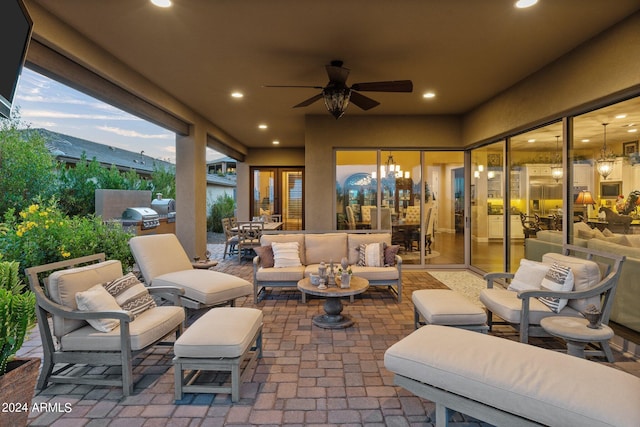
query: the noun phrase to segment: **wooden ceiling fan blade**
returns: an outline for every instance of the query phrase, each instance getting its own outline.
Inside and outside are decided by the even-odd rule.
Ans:
[[[322,99],[323,95],[324,94],[320,93],[294,106],[293,108],[305,107],[310,105],[319,100]]]
[[[318,86],[298,85],[264,85],[261,87],[270,88],[308,88],[319,89],[323,89],[323,87],[322,86]]]
[[[397,81],[389,81],[373,82],[357,83],[351,86],[352,90],[363,91],[391,92],[412,92],[413,88],[412,80],[399,80]]]
[[[356,92],[352,90],[350,96],[350,102],[354,104],[360,108],[366,111],[379,105],[380,103],[370,98]]]

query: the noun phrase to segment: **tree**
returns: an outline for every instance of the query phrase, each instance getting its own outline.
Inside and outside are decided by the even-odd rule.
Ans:
[[[54,193],[56,185],[55,160],[45,145],[45,141],[38,132],[24,132],[19,129],[20,124],[19,117],[9,120],[4,119],[0,120],[0,214],[4,214],[9,208],[15,208],[15,212],[19,212],[30,205],[36,196],[49,197]]]

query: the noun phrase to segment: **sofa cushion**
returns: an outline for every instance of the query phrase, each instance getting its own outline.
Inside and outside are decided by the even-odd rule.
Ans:
[[[122,277],[106,283],[102,285],[110,295],[114,297],[117,303],[123,310],[131,312],[136,318],[143,312],[156,306],[156,304],[146,288],[137,278],[133,273],[129,273]]]
[[[256,279],[259,281],[290,282],[296,282],[304,278],[305,270],[305,266],[300,266],[298,267],[270,268],[259,268],[256,273]],[[317,273],[317,265],[314,272]]]
[[[640,234],[631,234],[627,235],[624,235],[620,236],[622,237],[627,241],[626,246],[630,246],[636,248],[640,248]],[[625,243],[620,243],[623,244]]]
[[[555,253],[548,253],[543,256],[543,262],[547,264],[552,264],[556,262],[571,268],[574,280],[573,289],[577,291],[581,291],[597,285],[602,277],[599,265],[593,261]],[[588,305],[592,304],[599,308],[600,306],[600,296],[596,296],[585,299],[571,300],[567,303],[577,311],[583,311]]]
[[[75,296],[77,304],[79,310],[86,311],[122,311],[121,307],[117,303],[115,298],[100,284],[93,286],[86,291],[78,292]],[[109,332],[119,326],[119,320],[112,318],[102,318],[100,319],[88,319],[87,321],[95,330],[102,332]]]
[[[512,291],[531,290],[536,290],[540,289],[542,281],[550,268],[549,264],[528,260],[524,258],[520,260],[520,265],[507,289]]]
[[[291,234],[286,233],[282,234],[263,234],[260,239],[261,245],[264,246],[271,246],[274,241],[279,243],[286,242],[298,242],[299,246],[300,261],[304,265],[306,264],[305,253],[305,234],[299,233],[293,233]]]
[[[574,280],[572,271],[570,267],[554,263],[549,270],[542,281],[541,285],[541,289],[545,290],[567,292],[573,290]],[[541,296],[538,299],[553,311],[558,313],[568,304],[568,299],[548,296]]]
[[[299,244],[296,242],[281,243],[275,242],[272,245],[274,256],[274,268],[292,267],[302,266],[300,259]]]
[[[385,263],[384,243],[372,243],[368,244],[361,244],[359,251],[359,257],[357,265],[360,266],[379,267],[383,267]]]
[[[391,245],[391,233],[369,233],[365,234],[355,233],[349,233],[347,238],[348,240],[348,260],[350,265],[354,265],[358,263],[359,257],[359,248],[361,244],[376,243],[382,242]]]
[[[271,245],[265,246],[257,246],[253,249],[260,258],[261,266],[265,268],[269,268],[274,267],[274,257],[273,250]]]
[[[328,262],[332,260],[339,263],[342,258],[347,257],[347,233],[324,233],[322,234],[307,234],[305,237],[305,265],[314,264],[318,264],[323,261]]]
[[[107,261],[76,268],[61,270],[55,272],[50,275],[47,286],[47,290],[51,299],[64,306],[73,309],[77,309],[77,304],[75,298],[75,294],[88,289],[95,285],[110,281],[122,276],[122,266],[119,260],[109,260]],[[88,324],[84,320],[64,319],[58,316],[53,316],[54,335],[60,337],[70,332]]]
[[[360,277],[365,278],[370,281],[391,281],[399,279],[399,270],[395,267],[377,267],[357,266],[353,266],[352,271],[354,275]]]

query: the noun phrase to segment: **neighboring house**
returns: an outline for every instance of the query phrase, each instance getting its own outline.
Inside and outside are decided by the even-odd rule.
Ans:
[[[95,158],[102,166],[108,168],[114,165],[121,171],[135,170],[138,175],[143,178],[150,178],[155,166],[175,170],[175,164],[147,156],[143,152],[134,152],[108,145],[94,142],[44,129],[28,129],[23,132],[37,132],[44,138],[46,146],[57,160],[68,165],[74,165],[79,162],[83,154],[89,162]],[[235,173],[236,161],[227,157],[207,163],[207,205],[215,201],[218,195],[226,193],[235,198],[236,194],[236,177]]]
[[[218,197],[226,193],[236,201],[236,160],[229,157],[222,158],[207,162],[207,190],[206,199],[208,212],[210,205],[215,202]]]
[[[84,152],[86,160],[90,161],[94,158],[104,167],[110,168],[112,164],[122,171],[134,170],[143,178],[150,178],[154,170],[154,166],[163,167],[167,169],[175,170],[175,165],[169,162],[157,159],[144,155],[144,151],[134,152],[108,145],[98,143],[43,129],[29,129],[24,132],[36,132],[42,135],[49,150],[60,162],[70,165],[74,165],[79,162]]]

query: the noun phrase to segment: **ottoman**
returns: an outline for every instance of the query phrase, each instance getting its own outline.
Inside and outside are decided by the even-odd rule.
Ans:
[[[414,306],[414,317],[416,329],[423,325],[428,324],[450,326],[487,333],[488,331],[486,312],[463,296],[449,289],[424,289],[412,292],[412,299]]]
[[[184,392],[199,393],[231,393],[231,402],[238,402],[240,394],[240,384],[252,366],[262,354],[262,313],[259,309],[238,307],[222,307],[211,309],[188,328],[175,342],[174,349],[175,400],[181,400]],[[230,373],[230,385],[195,382],[204,371],[221,371]]]

